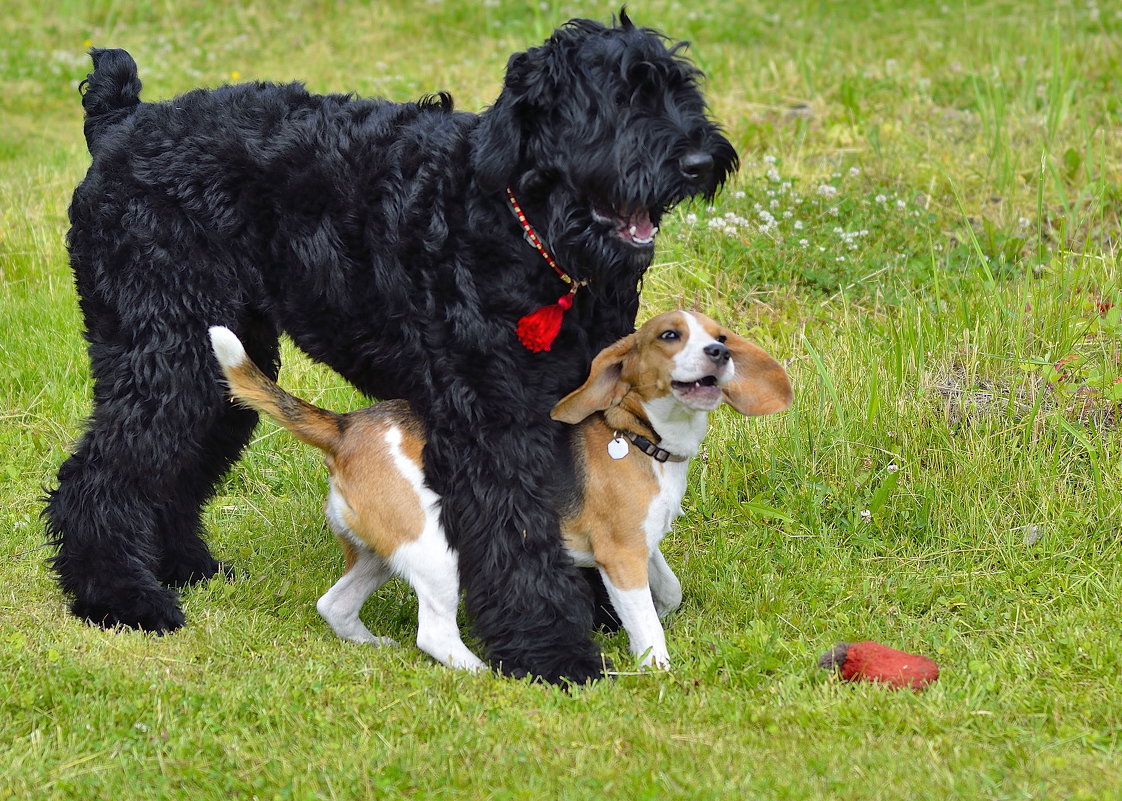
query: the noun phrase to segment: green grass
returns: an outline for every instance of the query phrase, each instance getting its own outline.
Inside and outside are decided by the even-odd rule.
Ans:
[[[1122,797],[1122,626],[1119,622],[1122,470],[1118,237],[1122,14],[1104,2],[861,3],[656,0],[628,9],[636,20],[693,41],[692,56],[709,73],[708,96],[745,161],[740,174],[714,204],[683,207],[663,226],[658,260],[646,279],[644,315],[679,305],[699,308],[744,332],[787,363],[798,398],[788,414],[749,422],[719,413],[666,553],[685,584],[685,601],[668,625],[673,673],[632,672],[622,636],[604,637],[605,652],[622,670],[617,679],[572,691],[444,671],[411,647],[369,649],[336,641],[314,612],[314,600],[335,578],[342,562],[320,512],[325,480],[319,457],[266,424],[205,515],[215,551],[244,572],[239,581],[201,586],[183,596],[190,625],[168,638],[96,630],[71,619],[45,567],[39,500],[89,412],[89,379],[64,247],[68,194],[87,166],[77,92],[89,44],[127,47],[138,59],[147,99],[236,79],[305,79],[312,88],[405,98],[446,88],[469,110],[494,100],[508,53],[537,43],[563,18],[610,15],[612,8],[561,3],[137,3],[63,0],[48,11],[23,3],[0,17],[0,503],[0,798],[298,798],[1089,799]],[[874,639],[936,658],[942,678],[922,694],[835,683],[814,662],[838,640]],[[363,403],[340,379],[286,347],[283,384],[340,410]],[[369,602],[364,617],[372,630],[410,643],[417,605],[405,586],[394,582]]]

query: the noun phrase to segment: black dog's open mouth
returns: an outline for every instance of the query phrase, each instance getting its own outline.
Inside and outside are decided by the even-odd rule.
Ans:
[[[670,386],[679,399],[691,405],[709,407],[720,401],[721,393],[717,376],[710,375],[691,382],[672,381]]]
[[[610,206],[594,205],[592,209],[592,215],[595,221],[609,227],[616,237],[632,247],[640,248],[652,246],[658,230],[656,224],[652,221],[650,211],[643,207],[622,211]]]

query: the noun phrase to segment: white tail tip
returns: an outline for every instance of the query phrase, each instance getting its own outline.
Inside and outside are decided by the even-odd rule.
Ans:
[[[212,348],[219,363],[225,368],[236,367],[246,361],[247,355],[241,342],[231,330],[223,326],[212,326],[209,330]]]

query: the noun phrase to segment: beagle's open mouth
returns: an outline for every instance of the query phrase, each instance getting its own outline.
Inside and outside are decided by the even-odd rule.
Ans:
[[[614,235],[625,243],[636,248],[652,247],[658,229],[651,218],[650,211],[643,207],[621,210],[609,205],[598,204],[592,206],[592,216],[595,221],[610,228]]]
[[[675,395],[684,403],[691,406],[702,408],[713,408],[721,402],[721,391],[718,378],[714,375],[709,375],[693,381],[671,381],[671,388]]]

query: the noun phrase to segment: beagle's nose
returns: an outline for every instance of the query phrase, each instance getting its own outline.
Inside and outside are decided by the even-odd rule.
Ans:
[[[703,351],[710,360],[717,366],[722,366],[729,361],[731,355],[727,346],[718,342],[714,342],[703,349]]]
[[[709,177],[714,167],[714,159],[710,154],[702,151],[693,151],[682,156],[679,160],[679,168],[683,176],[694,182],[700,182]]]

